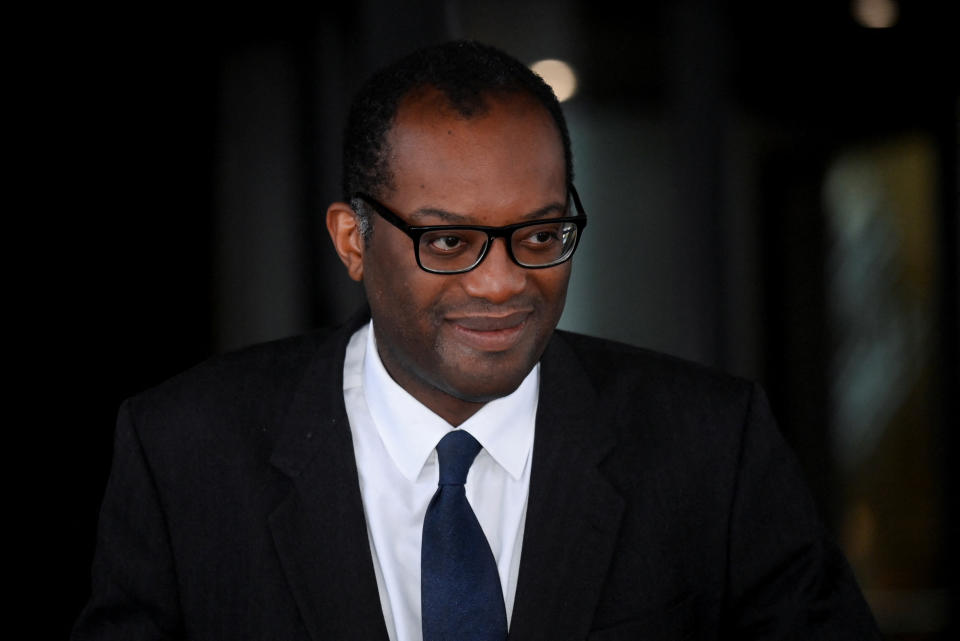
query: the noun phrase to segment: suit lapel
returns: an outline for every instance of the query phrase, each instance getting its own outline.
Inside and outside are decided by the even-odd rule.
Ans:
[[[561,336],[555,334],[542,359],[540,399],[537,418],[528,507],[517,589],[509,638],[525,641],[535,639],[583,639],[588,635],[593,615],[613,552],[624,506],[623,500],[598,471],[598,465],[614,444],[614,434],[606,422],[591,383],[577,361],[577,357]]]
[[[271,516],[269,522],[279,557],[301,614],[313,639],[387,639],[386,631],[370,551],[350,430],[343,401],[342,371],[346,342],[363,319],[357,318],[324,342],[301,383],[287,414],[282,438],[275,449],[271,462],[291,478],[293,489]]]

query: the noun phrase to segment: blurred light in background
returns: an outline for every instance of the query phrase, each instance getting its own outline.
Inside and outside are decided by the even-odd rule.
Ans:
[[[577,89],[577,80],[573,69],[565,62],[555,59],[545,59],[532,64],[530,68],[544,80],[553,90],[559,102],[564,102],[573,96]]]
[[[933,639],[949,622],[948,594],[939,582],[945,518],[938,468],[939,451],[936,380],[941,370],[938,360],[939,261],[937,216],[940,172],[935,140],[923,134],[904,134],[846,148],[828,165],[823,193],[828,235],[828,254],[826,263],[827,309],[833,346],[830,393],[831,429],[843,496],[842,537],[844,547],[884,633],[895,639]]]
[[[855,20],[862,26],[875,29],[890,28],[897,22],[899,15],[899,8],[896,0],[854,0],[851,4],[851,12]]]

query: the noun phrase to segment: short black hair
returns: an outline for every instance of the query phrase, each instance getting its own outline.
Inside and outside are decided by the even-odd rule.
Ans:
[[[430,88],[438,89],[457,112],[467,119],[482,114],[488,109],[486,99],[491,95],[516,93],[531,96],[548,111],[558,129],[564,152],[567,182],[573,182],[572,152],[568,130],[558,101],[552,89],[523,63],[496,48],[473,41],[459,40],[422,48],[377,72],[364,83],[351,104],[344,136],[343,155],[343,197],[349,203],[358,191],[380,198],[384,187],[391,186],[387,138],[402,100],[414,92]],[[353,206],[361,218],[361,230],[366,238],[369,233],[369,221],[363,207]]]

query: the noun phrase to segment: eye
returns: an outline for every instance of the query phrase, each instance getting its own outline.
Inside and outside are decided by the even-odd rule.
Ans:
[[[559,241],[560,236],[563,232],[562,226],[558,224],[544,224],[531,227],[525,230],[518,232],[519,236],[517,240],[524,246],[530,249],[541,249],[549,246]]]
[[[457,248],[462,243],[462,239],[455,236],[445,236],[434,239],[431,243],[431,245],[436,248],[442,250],[451,250]]]
[[[438,232],[425,235],[421,241],[423,247],[436,254],[447,255],[461,252],[469,246],[470,242],[468,235],[460,233],[454,233],[447,231]]]
[[[551,232],[542,230],[536,232],[532,234],[530,240],[535,243],[540,244],[546,243],[552,240],[557,237]]]

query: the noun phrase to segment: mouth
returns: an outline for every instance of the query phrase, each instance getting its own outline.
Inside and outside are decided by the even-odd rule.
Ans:
[[[503,315],[470,315],[445,318],[460,340],[470,346],[480,351],[496,352],[505,351],[515,346],[522,336],[528,319],[532,312],[528,309]]]

